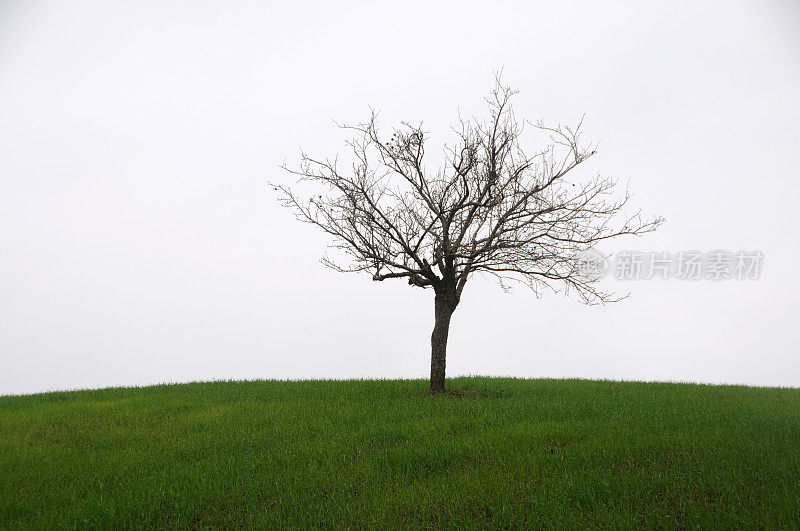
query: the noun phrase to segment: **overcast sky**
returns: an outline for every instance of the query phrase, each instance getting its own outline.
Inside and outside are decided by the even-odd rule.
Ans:
[[[800,194],[800,7],[799,1],[453,3],[418,2],[52,2],[0,1],[0,394],[211,379],[428,377],[434,294],[397,282],[373,283],[368,275],[342,275],[320,265],[327,239],[280,207],[265,181],[293,182],[277,166],[296,160],[300,149],[326,156],[343,150],[345,137],[332,121],[360,121],[375,106],[386,128],[401,120],[422,121],[437,143],[444,140],[459,114],[480,114],[495,71],[502,67],[505,81],[520,91],[514,104],[518,116],[572,124],[585,113],[585,137],[600,141],[599,153],[584,171],[589,178],[597,172],[629,182],[636,204],[669,220],[656,234],[603,247],[602,251],[759,250],[765,256],[760,279],[742,281],[606,280],[604,286],[632,296],[614,306],[588,307],[561,295],[505,294],[495,283],[477,277],[468,285],[451,327],[447,376],[466,374],[688,381],[800,386],[800,329],[797,325],[798,205]],[[442,160],[440,148],[429,147],[427,165],[434,169]]]

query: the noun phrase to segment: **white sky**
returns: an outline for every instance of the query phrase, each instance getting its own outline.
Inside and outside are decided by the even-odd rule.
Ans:
[[[399,282],[372,283],[368,275],[341,275],[318,264],[327,239],[279,207],[265,180],[291,181],[276,166],[296,160],[300,148],[321,156],[343,151],[345,137],[331,122],[365,119],[370,105],[382,110],[382,122],[419,121],[441,142],[459,113],[479,113],[495,69],[504,68],[504,80],[520,91],[515,104],[519,116],[569,124],[586,112],[585,135],[602,143],[587,175],[597,171],[629,182],[637,203],[669,220],[656,235],[624,241],[602,250],[761,250],[766,256],[761,280],[746,282],[606,281],[630,299],[608,307],[587,307],[556,294],[539,299],[523,289],[507,296],[493,283],[477,278],[468,284],[451,328],[447,376],[467,374],[691,381],[800,386],[800,331],[796,325],[800,130],[800,3],[792,0],[752,2],[543,2],[539,3],[323,2],[49,2],[0,0],[0,394],[208,379],[277,378],[428,377],[433,294]],[[428,148],[430,168],[441,162],[439,147]]]

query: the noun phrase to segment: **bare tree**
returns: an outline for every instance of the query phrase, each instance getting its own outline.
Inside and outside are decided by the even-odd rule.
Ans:
[[[581,143],[581,123],[574,127],[549,127],[540,122],[531,125],[549,138],[546,147],[530,155],[519,145],[524,126],[514,116],[510,102],[515,93],[498,79],[487,102],[490,111],[487,120],[460,120],[455,145],[445,147],[446,166],[431,174],[423,167],[426,133],[421,126],[403,122],[388,139],[380,135],[374,111],[367,123],[344,127],[355,134],[347,144],[354,157],[346,170],[340,169],[337,159],[316,159],[303,152],[298,169],[283,167],[302,180],[324,185],[324,194],[305,198],[286,186],[273,184],[284,206],[291,208],[301,221],[315,225],[333,237],[333,245],[351,259],[346,266],[323,258],[325,265],[342,272],[371,272],[373,281],[403,278],[412,286],[432,289],[435,295],[435,323],[431,338],[430,392],[444,391],[446,349],[450,322],[469,278],[478,272],[495,276],[504,288],[514,281],[523,283],[538,293],[542,288],[575,293],[587,304],[615,301],[615,296],[598,288],[596,280],[580,273],[580,256],[599,241],[624,235],[636,235],[654,231],[664,219],[657,217],[645,219],[639,211],[627,215],[623,210],[630,196],[627,191],[616,197],[615,180],[599,177],[570,182],[575,169],[596,152]]]

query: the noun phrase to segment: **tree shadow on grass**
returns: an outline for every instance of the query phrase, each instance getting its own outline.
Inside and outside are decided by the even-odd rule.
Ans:
[[[442,392],[432,393],[426,389],[408,393],[401,394],[401,398],[418,398],[425,397],[433,399],[447,399],[464,400],[469,399],[473,400],[480,399],[493,399],[506,398],[511,395],[507,391],[501,390],[497,391],[491,390],[477,390],[455,389],[448,389]]]

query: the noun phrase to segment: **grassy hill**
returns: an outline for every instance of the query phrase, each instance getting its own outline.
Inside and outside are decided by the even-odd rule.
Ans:
[[[463,393],[453,396],[428,397],[424,381],[216,382],[0,397],[0,527],[101,527],[362,526],[381,527],[457,526],[684,527],[733,526],[800,527],[800,390],[604,381],[461,378],[447,382]]]

